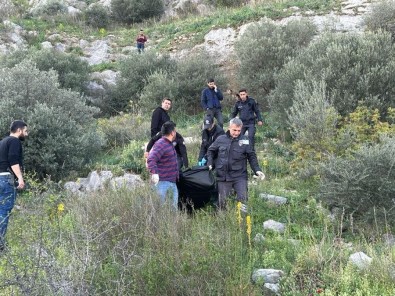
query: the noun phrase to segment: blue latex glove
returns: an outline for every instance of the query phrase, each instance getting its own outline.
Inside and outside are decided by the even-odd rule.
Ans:
[[[200,166],[204,166],[207,162],[208,161],[204,158],[202,158],[202,160],[198,162],[199,167]]]

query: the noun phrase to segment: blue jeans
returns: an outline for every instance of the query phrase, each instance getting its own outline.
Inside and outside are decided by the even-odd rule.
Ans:
[[[10,176],[0,176],[0,246],[4,245],[5,240],[5,236],[7,229],[9,218],[11,211],[14,206],[16,197],[16,190],[13,184],[13,181]]]
[[[143,44],[145,43],[137,43],[137,49],[139,53],[144,52],[145,45]]]
[[[156,186],[157,191],[160,197],[162,203],[165,203],[166,199],[166,195],[169,190],[172,192],[173,202],[172,201],[172,206],[176,209],[178,209],[178,190],[176,184],[176,183],[168,181],[159,181],[157,185]]]

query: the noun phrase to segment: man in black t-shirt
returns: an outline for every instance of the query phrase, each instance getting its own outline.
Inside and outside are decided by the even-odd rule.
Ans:
[[[5,235],[7,230],[8,222],[11,211],[14,206],[16,197],[16,189],[22,189],[26,186],[23,177],[23,154],[21,142],[28,136],[27,125],[26,123],[20,120],[15,120],[10,127],[10,135],[0,141],[0,251],[4,250],[5,244]]]
[[[169,98],[165,97],[162,101],[161,106],[156,108],[153,113],[152,115],[151,124],[151,138],[161,131],[161,127],[165,122],[170,121],[170,116],[169,118],[168,112],[171,108],[172,102]]]

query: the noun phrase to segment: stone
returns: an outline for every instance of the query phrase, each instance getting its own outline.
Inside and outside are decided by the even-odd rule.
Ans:
[[[251,278],[253,283],[264,282],[262,283],[278,284],[280,280],[284,273],[283,271],[274,269],[257,269],[255,270],[254,270]]]
[[[287,198],[279,196],[269,194],[265,193],[261,193],[260,195],[259,193],[259,197],[264,199],[271,203],[275,204],[276,205],[283,205],[287,203]]]
[[[265,283],[263,286],[263,295],[268,296],[280,295],[280,286],[279,284]]]
[[[143,184],[144,183],[140,176],[132,174],[127,173],[123,175],[125,176],[118,177],[111,179],[110,184],[110,188],[114,189],[118,189],[125,188],[132,189]]]
[[[261,243],[265,241],[265,239],[263,235],[264,234],[258,233],[257,233],[254,238],[255,239],[253,239],[255,243]]]
[[[369,267],[373,259],[362,252],[358,252],[353,254],[349,256],[349,262],[355,266],[360,270],[363,270]]]
[[[283,233],[285,230],[285,224],[273,220],[270,220],[263,222],[263,228],[267,230],[271,230],[279,233]]]

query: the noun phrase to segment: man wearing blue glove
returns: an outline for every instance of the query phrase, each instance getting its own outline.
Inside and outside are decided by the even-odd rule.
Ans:
[[[202,136],[202,141],[199,154],[198,161],[198,165],[201,166],[205,166],[207,162],[207,151],[211,144],[221,135],[225,134],[224,130],[218,125],[215,122],[213,117],[207,114],[204,118]]]

